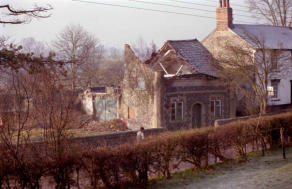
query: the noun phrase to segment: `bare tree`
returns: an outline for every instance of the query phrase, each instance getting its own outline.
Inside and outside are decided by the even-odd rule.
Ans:
[[[20,44],[22,48],[21,51],[23,53],[33,53],[33,56],[38,57],[42,56],[45,57],[49,55],[50,51],[49,47],[44,43],[40,41],[38,41],[31,37],[27,38],[25,38],[21,40]]]
[[[247,0],[249,7],[250,11],[256,15],[261,15],[266,21],[274,26],[281,26],[288,27],[289,25],[292,13],[292,1],[290,0]]]
[[[275,50],[268,47],[267,40],[263,37],[254,36],[246,32],[245,35],[248,41],[252,42],[253,46],[247,46],[246,44],[236,45],[232,44],[232,42],[226,43],[226,52],[217,57],[218,62],[222,62],[220,70],[223,77],[230,85],[234,86],[238,91],[238,95],[242,95],[248,103],[246,104],[248,109],[249,113],[254,113],[259,111],[260,113],[265,114],[267,110],[267,104],[269,95],[268,86],[269,79],[275,74],[280,72],[284,74],[283,70],[285,70],[285,62],[290,58],[290,53],[285,51],[281,49],[281,45],[279,43],[279,49]]]
[[[29,9],[15,9],[12,4],[13,3],[8,3],[2,2],[0,5],[0,11],[4,14],[6,15],[7,19],[0,19],[0,24],[21,24],[30,22],[32,18],[46,18],[50,17],[50,14],[48,12],[53,9],[52,6],[49,5],[45,6],[41,6],[35,5],[33,8]]]
[[[119,50],[115,48],[110,48],[105,51],[105,55],[103,57],[98,63],[94,64],[89,64],[84,67],[82,75],[87,82],[87,87],[91,87],[99,85],[106,86],[117,85],[121,85],[122,77],[123,79],[124,69],[124,65],[123,56]]]
[[[69,142],[71,135],[68,130],[79,124],[78,119],[78,113],[75,109],[75,97],[72,93],[65,90],[62,84],[62,73],[59,65],[42,58],[31,58],[32,63],[39,69],[28,69],[24,63],[19,69],[5,67],[6,71],[7,81],[5,86],[1,88],[0,105],[0,115],[3,119],[3,127],[0,128],[0,145],[12,163],[12,168],[15,179],[19,184],[14,187],[25,188],[40,188],[40,180],[44,173],[54,176],[55,180],[58,185],[70,185],[69,178],[72,173],[73,168],[69,163],[76,160],[70,154],[72,147]],[[32,143],[33,140],[43,141],[41,145]],[[40,130],[41,138],[35,138],[35,136]],[[45,60],[48,64],[42,64]]]
[[[145,61],[151,57],[152,53],[157,51],[157,47],[155,43],[152,41],[151,43],[147,44],[147,42],[141,37],[139,38],[138,38],[136,42],[131,45],[135,53],[139,58],[142,62]]]
[[[76,84],[80,71],[81,65],[92,63],[101,56],[102,49],[100,45],[99,47],[98,41],[95,37],[87,32],[84,28],[79,25],[68,25],[57,37],[57,38],[53,43],[53,45],[56,49],[58,53],[57,53],[60,59],[64,60],[69,63],[67,69],[69,73],[69,79],[71,82],[71,89],[74,90],[76,89]]]

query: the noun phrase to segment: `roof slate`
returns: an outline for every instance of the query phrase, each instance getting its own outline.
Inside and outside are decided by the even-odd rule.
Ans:
[[[254,47],[256,48],[256,47],[255,43],[251,40],[249,36],[254,37],[256,37],[261,40],[263,39],[265,44],[265,47],[269,49],[292,49],[292,28],[286,27],[273,26],[265,25],[252,25],[238,24],[234,24],[232,30],[241,37]]]
[[[183,57],[184,57],[189,64],[199,73],[206,74],[212,76],[218,77],[217,69],[216,69],[212,60],[212,56],[208,50],[196,39],[191,39],[193,40],[180,40],[174,41],[172,40],[168,41],[171,45],[176,51],[178,53]]]

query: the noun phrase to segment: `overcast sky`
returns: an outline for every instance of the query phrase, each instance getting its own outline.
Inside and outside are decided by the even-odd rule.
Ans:
[[[20,40],[27,37],[33,37],[40,41],[49,42],[53,40],[59,32],[63,30],[65,26],[71,23],[81,25],[89,32],[95,35],[101,42],[104,46],[122,48],[125,43],[133,44],[140,36],[148,42],[154,41],[160,47],[166,40],[191,39],[196,38],[201,40],[208,35],[211,31],[215,29],[216,24],[215,19],[198,17],[196,16],[211,17],[216,17],[216,9],[219,5],[219,0],[178,0],[182,2],[175,0],[139,0],[140,2],[128,0],[85,0],[89,2],[105,3],[117,5],[136,7],[188,14],[196,15],[198,16],[182,15],[134,9],[81,2],[69,0],[13,0],[15,7],[31,7],[37,2],[38,5],[44,5],[48,4],[52,5],[54,9],[50,18],[33,20],[31,23],[20,25],[10,25],[0,26],[1,34],[6,34],[16,41]],[[230,0],[231,4],[234,9],[234,14],[247,15],[252,16],[247,12],[241,10],[247,11],[245,0]],[[257,23],[252,17],[234,16],[235,23],[241,23],[244,21],[250,23]],[[150,3],[157,3],[166,4],[174,6],[187,7],[185,8],[173,7],[162,5],[147,4]],[[210,12],[195,10],[200,9],[208,10]],[[204,4],[204,6],[196,4]]]

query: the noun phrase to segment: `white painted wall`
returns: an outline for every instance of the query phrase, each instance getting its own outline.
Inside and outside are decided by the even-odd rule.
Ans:
[[[269,97],[268,101],[268,105],[278,105],[291,104],[291,85],[290,81],[292,81],[292,52],[290,49],[289,51],[285,51],[283,57],[284,57],[283,60],[281,60],[279,68],[279,72],[274,73],[269,76],[269,81],[268,86],[271,86],[271,80],[274,79],[280,79],[280,82],[278,86],[278,98],[273,98]]]
[[[87,115],[93,115],[93,106],[92,97],[90,96],[84,96],[82,100],[82,102],[83,108]]]

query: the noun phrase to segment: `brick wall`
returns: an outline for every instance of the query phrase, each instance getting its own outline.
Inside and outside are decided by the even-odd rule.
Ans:
[[[230,8],[224,7],[226,8],[222,7],[224,8],[219,8],[216,10],[217,24],[217,31],[225,31],[229,29],[227,28],[232,28],[233,17],[232,16],[232,9]]]

